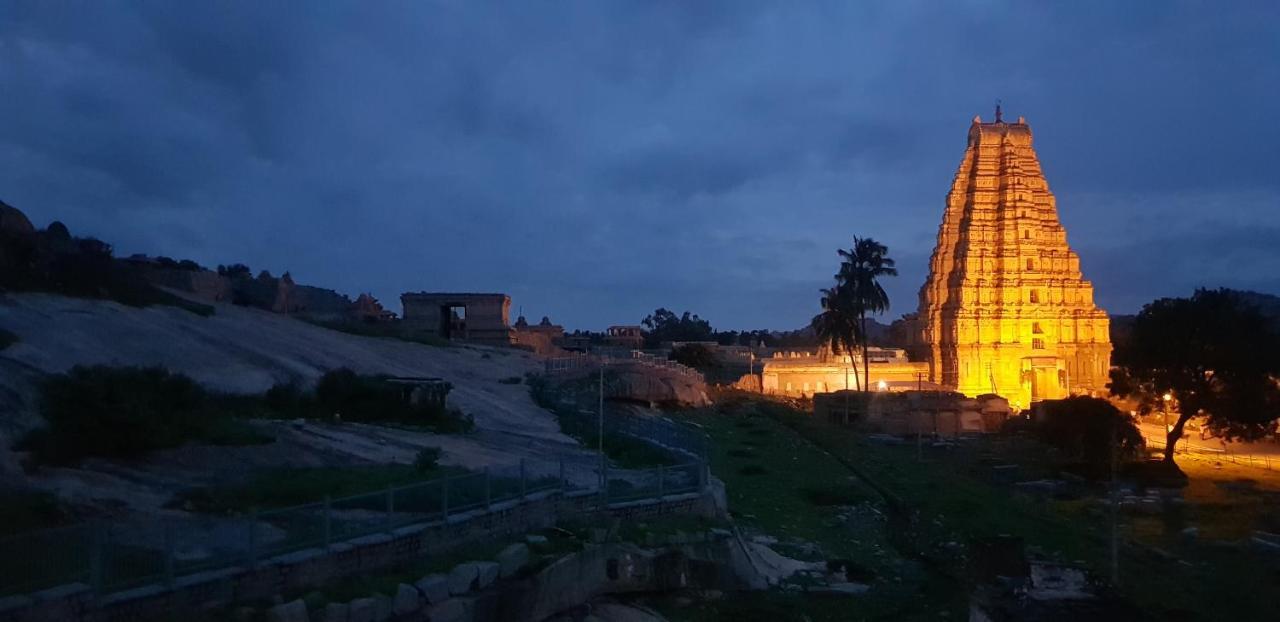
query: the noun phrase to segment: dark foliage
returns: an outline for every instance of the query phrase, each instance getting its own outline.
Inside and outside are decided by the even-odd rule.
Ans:
[[[1112,394],[1138,399],[1144,411],[1154,410],[1163,394],[1170,393],[1169,407],[1179,414],[1169,434],[1165,458],[1169,459],[1187,421],[1193,416],[1202,415],[1208,428],[1216,435],[1228,439],[1256,439],[1274,431],[1276,419],[1280,416],[1280,387],[1276,386],[1280,370],[1280,337],[1275,324],[1238,291],[1200,289],[1190,298],[1163,298],[1146,305],[1134,321],[1126,346],[1116,351],[1111,387]]]
[[[0,350],[3,350],[15,343],[19,340],[19,337],[14,333],[0,327]]]
[[[474,427],[473,419],[455,410],[425,401],[414,405],[407,399],[401,386],[389,383],[381,376],[360,375],[349,369],[344,368],[327,372],[320,379],[314,392],[304,392],[294,384],[278,384],[266,392],[263,401],[271,416],[285,418],[340,418],[344,421],[401,423],[428,427],[440,433],[466,432]]]
[[[437,447],[425,447],[418,452],[414,464],[415,468],[421,471],[430,471],[435,470],[442,455],[442,450]]]
[[[664,308],[659,308],[652,314],[643,319],[642,324],[645,328],[644,335],[646,347],[653,348],[664,342],[679,341],[708,341],[712,340],[713,330],[711,324],[698,316],[687,311],[678,316],[673,312]]]
[[[692,368],[700,370],[706,370],[717,367],[718,363],[714,352],[704,344],[692,343],[679,346],[673,349],[669,357],[672,360]]]
[[[246,279],[251,278],[251,270],[247,265],[238,263],[229,265],[217,265],[217,273],[221,276],[233,279],[238,279],[242,278]]]
[[[67,373],[51,376],[41,387],[41,411],[47,426],[35,430],[23,440],[23,447],[31,450],[38,460],[51,463],[71,463],[90,456],[131,459],[151,450],[174,447],[189,441],[203,441],[219,444],[245,444],[271,441],[230,419],[208,393],[190,378],[159,368],[77,366]]]
[[[1129,416],[1104,399],[1082,396],[1076,396],[1065,399],[1041,402],[1036,428],[1037,434],[1042,441],[1061,450],[1067,455],[1093,465],[1110,464],[1113,448],[1118,459],[1126,461],[1137,457],[1143,446],[1143,438]]]
[[[146,306],[158,304],[177,306],[202,315],[212,314],[212,307],[187,301],[157,288],[148,282],[139,267],[114,259],[111,245],[93,238],[73,238],[61,223],[53,223],[47,230],[28,235],[0,233],[0,289],[48,292],[76,297],[109,299],[131,306]]]

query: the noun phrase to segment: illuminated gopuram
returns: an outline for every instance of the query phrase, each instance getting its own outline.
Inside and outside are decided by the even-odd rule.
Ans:
[[[994,123],[984,123],[976,116],[969,130],[968,145],[950,190],[927,280],[919,293],[919,308],[910,329],[912,358],[929,363],[931,380],[971,396],[993,393],[1006,397],[1015,407],[1026,408],[1034,401],[1105,390],[1111,352],[1108,315],[1094,304],[1091,283],[1083,278],[1077,254],[1071,250],[1032,144],[1032,132],[1023,117],[1015,123],[1003,122],[998,106]]]

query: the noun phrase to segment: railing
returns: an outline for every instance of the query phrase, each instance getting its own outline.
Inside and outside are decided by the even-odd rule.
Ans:
[[[134,521],[124,520],[100,521],[15,535],[0,540],[0,594],[24,593],[72,583],[85,583],[100,593],[149,584],[170,584],[178,577],[206,570],[252,565],[261,559],[387,531],[411,524],[468,520],[500,504],[521,503],[536,493],[594,490],[603,504],[661,497],[699,491],[706,485],[705,461],[646,469],[616,469],[605,466],[605,488],[575,486],[565,476],[564,461],[521,461],[518,474],[469,473],[296,506],[227,516],[188,514]]]
[[[1268,470],[1280,470],[1280,455],[1273,457],[1267,454],[1233,453],[1227,448],[1219,449],[1196,446],[1185,442],[1178,445],[1174,452],[1184,455],[1195,455],[1212,457],[1212,459],[1233,464],[1264,468]],[[1153,437],[1144,435],[1145,440],[1148,447],[1162,451],[1167,446],[1166,442]]]
[[[636,350],[602,348],[595,350],[590,354],[580,354],[549,358],[544,361],[544,368],[547,374],[563,373],[581,369],[595,369],[602,365],[616,364],[621,361],[630,361],[654,368],[668,370],[693,379],[703,380],[703,375],[697,370],[664,357]]]

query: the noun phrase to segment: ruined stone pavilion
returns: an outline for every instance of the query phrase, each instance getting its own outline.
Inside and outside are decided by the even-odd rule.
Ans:
[[[1094,304],[1092,284],[1081,275],[1079,256],[1068,246],[1065,230],[1059,221],[1055,198],[1050,191],[1033,148],[1031,128],[1022,117],[1012,124],[1003,120],[998,106],[994,122],[986,123],[976,116],[969,129],[968,145],[947,198],[928,277],[919,294],[919,310],[909,323],[912,359],[929,363],[930,380],[972,396],[993,393],[1006,397],[1014,407],[1026,408],[1034,401],[1105,390],[1111,350],[1108,315]]]

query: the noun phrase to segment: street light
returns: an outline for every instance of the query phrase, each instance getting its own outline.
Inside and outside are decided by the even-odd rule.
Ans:
[[[1168,420],[1168,416],[1169,402],[1174,398],[1170,392],[1165,392],[1162,396],[1163,405],[1162,405],[1164,425],[1166,433],[1166,435],[1170,432],[1170,428]]]

